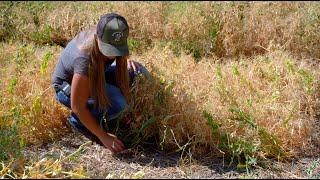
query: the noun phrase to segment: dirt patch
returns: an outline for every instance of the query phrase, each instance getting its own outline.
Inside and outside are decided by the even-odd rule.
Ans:
[[[252,170],[238,170],[234,164],[228,166],[227,162],[223,159],[216,158],[214,159],[206,157],[198,158],[181,158],[180,153],[167,153],[151,148],[137,147],[133,149],[129,149],[122,153],[117,155],[112,155],[110,151],[100,145],[93,143],[83,136],[77,133],[70,133],[65,136],[59,141],[47,143],[40,146],[32,146],[25,149],[24,153],[28,161],[39,161],[44,158],[51,158],[57,160],[69,156],[73,153],[72,158],[68,158],[67,160],[61,161],[63,171],[68,171],[76,169],[80,167],[84,168],[84,176],[88,178],[319,178],[320,172],[320,161],[319,157],[305,158],[295,160],[291,162],[283,163],[271,160],[267,167],[261,167],[259,166]],[[83,150],[78,150],[80,146]]]

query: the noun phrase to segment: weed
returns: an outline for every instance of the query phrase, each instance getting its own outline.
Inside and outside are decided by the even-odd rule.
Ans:
[[[47,43],[52,44],[52,40],[51,38],[53,30],[53,28],[49,25],[47,25],[42,28],[38,30],[31,33],[29,39],[30,37],[31,41],[33,41],[40,44],[45,44]]]
[[[11,79],[9,83],[9,85],[7,89],[9,93],[13,94],[16,86],[18,82],[18,79],[15,77]]]
[[[1,5],[1,18],[0,16],[1,24],[0,37],[1,41],[5,40],[7,37],[11,37],[14,36],[15,29],[15,25],[13,21],[12,12],[12,8],[14,4],[13,2],[3,2]]]
[[[131,39],[133,38],[128,38],[128,42],[129,50],[135,52],[141,47],[141,42],[139,40]]]
[[[316,159],[318,160],[313,161],[309,167],[305,170],[308,176],[308,178],[312,178],[313,180],[313,178],[317,179],[320,178],[320,172],[316,170],[319,170],[320,164],[320,159]]]
[[[40,66],[40,72],[41,74],[45,74],[47,70],[48,66],[48,62],[52,59],[53,55],[53,53],[49,51],[48,51],[43,58]]]

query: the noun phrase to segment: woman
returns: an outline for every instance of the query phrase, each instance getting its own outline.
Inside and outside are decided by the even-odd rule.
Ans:
[[[72,40],[67,45],[60,57],[52,77],[52,83],[56,93],[56,99],[61,103],[69,108],[71,108],[72,112],[68,119],[69,124],[75,129],[79,131],[89,138],[101,144],[115,153],[124,150],[124,143],[114,135],[102,128],[102,124],[111,122],[123,117],[123,114],[129,109],[128,102],[130,98],[130,85],[136,75],[140,73],[148,75],[148,71],[139,63],[127,59],[129,52],[127,43],[127,39],[129,34],[129,28],[127,22],[123,16],[113,13],[102,15],[96,27],[80,33]],[[130,123],[130,119],[126,123]]]

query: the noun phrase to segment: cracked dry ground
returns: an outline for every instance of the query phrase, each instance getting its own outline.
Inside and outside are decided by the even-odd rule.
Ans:
[[[192,158],[191,162],[181,161],[181,156],[178,154],[169,154],[155,149],[138,147],[128,150],[118,155],[112,155],[110,151],[103,147],[97,144],[92,142],[80,134],[72,132],[66,135],[58,141],[52,142],[38,146],[31,146],[25,149],[24,153],[27,160],[35,162],[47,157],[56,160],[62,159],[70,154],[74,153],[73,158],[61,161],[62,169],[66,171],[80,167],[84,169],[86,178],[198,178],[287,178],[308,178],[317,177],[320,172],[319,157],[307,158],[299,159],[291,162],[283,163],[272,161],[267,168],[257,167],[249,172],[236,170],[236,165],[227,166],[223,159],[215,159],[203,157],[199,159]],[[83,149],[79,151],[80,145]],[[316,166],[311,166],[316,164]]]

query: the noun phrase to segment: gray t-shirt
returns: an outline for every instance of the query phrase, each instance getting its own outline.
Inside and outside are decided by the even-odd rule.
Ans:
[[[92,43],[94,35],[95,30],[96,29],[92,28],[91,29],[84,31],[80,32],[76,37],[69,42],[61,54],[57,63],[54,71],[52,77],[52,84],[54,88],[56,91],[60,89],[60,85],[62,85],[63,81],[64,81],[68,82],[71,86],[72,82],[73,74],[76,73],[84,75],[88,75],[88,68],[90,57],[90,53],[89,55],[88,51],[84,50],[88,45]]]

